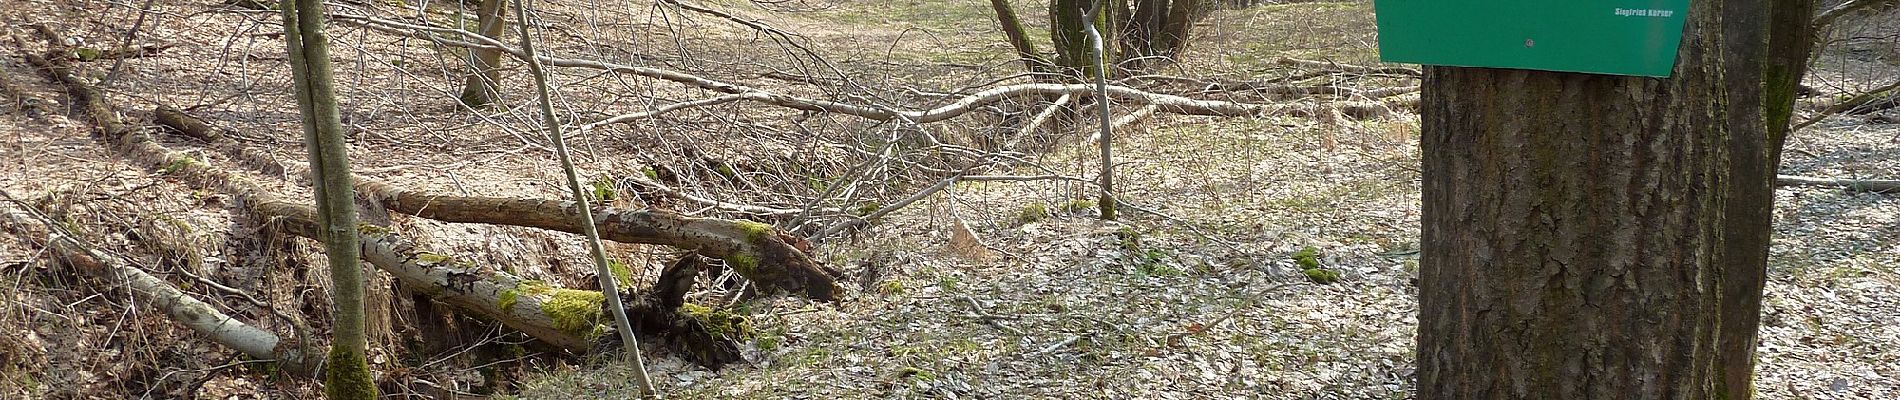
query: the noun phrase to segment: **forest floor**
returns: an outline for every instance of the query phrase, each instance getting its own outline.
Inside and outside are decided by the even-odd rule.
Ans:
[[[962,182],[817,248],[815,258],[846,273],[849,299],[833,305],[788,298],[748,301],[750,363],[711,371],[652,345],[645,346],[655,382],[671,398],[1141,398],[1397,399],[1412,393],[1419,219],[1418,118],[1403,110],[1382,119],[1154,115],[1116,131],[1117,191],[1131,205],[1116,222],[1095,218],[1093,186],[1048,181]],[[166,177],[162,169],[126,161],[98,142],[63,92],[19,58],[44,48],[30,24],[38,21],[100,47],[116,47],[139,20],[138,42],[171,45],[155,56],[87,64],[126,115],[141,120],[158,104],[187,108],[279,160],[303,160],[275,12],[234,9],[215,0],[161,2],[145,15],[126,4],[72,0],[18,0],[1,11],[0,70],[24,91],[71,115],[30,116],[10,98],[0,108],[0,189],[67,214],[82,234],[250,319],[269,320],[268,313],[194,282],[211,281],[243,291],[325,327],[327,283],[302,269],[322,264],[314,246],[300,242],[279,265],[259,266],[234,243],[249,234],[227,198]],[[943,102],[930,95],[1006,81],[1019,67],[981,2],[823,0],[796,2],[715,1],[702,3],[799,35],[800,49],[716,18],[635,2],[542,1],[546,48],[558,55],[669,68],[786,93],[923,107]],[[1757,372],[1762,398],[1889,399],[1900,391],[1900,195],[1788,186],[1779,190]],[[79,277],[18,240],[0,241],[0,398],[315,398],[310,381],[279,376],[145,310],[101,280]],[[504,81],[502,108],[478,113],[454,107],[461,52],[346,25],[336,25],[337,75],[357,171],[401,185],[445,193],[563,198],[560,174],[536,132],[526,77]],[[903,127],[740,102],[576,135],[580,167],[588,177],[678,171],[684,189],[743,202],[799,205],[852,173],[863,150],[915,141]],[[1285,57],[1377,65],[1371,2],[1351,0],[1218,9],[1199,27],[1203,36],[1167,74],[1215,82],[1256,80],[1292,74],[1274,62]],[[425,352],[403,347],[405,313],[391,310],[380,322],[374,361],[389,394],[482,392],[490,364],[510,364],[519,381],[499,391],[523,398],[627,398],[635,391],[627,367],[535,354],[485,362],[468,357],[477,342],[521,340],[472,323],[472,340]],[[526,228],[444,223],[395,215],[395,228],[449,251],[564,286],[585,288],[592,279],[581,243],[570,235]],[[1782,172],[1812,177],[1900,179],[1900,117],[1877,115],[1832,116],[1792,137]],[[1900,79],[1900,10],[1854,20],[1807,81],[1823,100]],[[999,146],[1001,120],[972,117],[917,128],[951,143],[1016,150],[1026,162],[986,174],[1093,176],[1098,149],[1074,132],[1028,138],[1021,147]],[[575,121],[715,95],[666,82],[563,69],[561,99]],[[882,167],[855,187],[865,200],[888,205],[938,180],[914,168]],[[442,19],[454,2],[344,2],[337,12]],[[648,281],[675,251],[656,246],[616,245],[610,249]],[[1294,260],[1306,248],[1338,282],[1313,284]],[[1328,84],[1369,89],[1417,83],[1403,78],[1331,78]],[[242,164],[188,139],[166,138],[214,165]],[[1033,36],[1047,44],[1040,3],[1017,2]],[[288,198],[310,195],[294,180],[266,176],[269,188]],[[623,197],[615,205],[695,210],[696,206]],[[154,251],[150,231],[195,250]],[[934,155],[904,152],[918,166]]]

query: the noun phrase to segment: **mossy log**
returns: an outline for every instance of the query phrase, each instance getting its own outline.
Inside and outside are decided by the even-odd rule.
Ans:
[[[358,231],[362,259],[396,277],[407,287],[470,314],[487,317],[545,343],[578,354],[591,353],[610,330],[599,323],[603,314],[601,292],[558,288],[475,264],[462,258],[428,252],[406,237],[372,225],[360,225]],[[258,219],[281,224],[291,234],[314,238],[318,227],[314,207],[284,200],[264,190],[246,176],[219,169],[162,146],[141,131],[123,124],[99,92],[68,68],[31,54],[27,60],[65,85],[92,118],[102,140],[129,159],[193,185],[228,193],[247,210],[257,214]],[[714,366],[737,359],[736,346],[694,315],[650,305],[658,302],[638,299],[630,303],[629,316],[642,322],[635,328],[669,340],[669,344],[718,344],[710,347],[681,349],[701,363]]]
[[[626,243],[658,244],[694,250],[703,255],[724,259],[742,276],[768,290],[783,290],[821,301],[836,301],[843,292],[836,285],[836,277],[769,225],[747,221],[688,217],[660,210],[630,210],[596,205],[592,208],[601,238]],[[458,196],[421,193],[358,175],[354,186],[360,194],[393,211],[448,222],[499,224],[540,228],[572,233],[581,233],[574,202],[562,200]],[[157,122],[191,137],[204,138],[219,135],[209,125],[187,114],[161,106]],[[306,175],[307,169],[267,160],[260,160],[271,164],[265,168]],[[249,153],[233,143],[217,146],[228,152]],[[268,159],[245,154],[236,154],[246,160]]]

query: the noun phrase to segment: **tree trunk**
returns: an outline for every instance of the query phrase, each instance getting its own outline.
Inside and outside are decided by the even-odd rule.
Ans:
[[[281,0],[288,52],[301,116],[307,152],[315,176],[314,195],[321,230],[318,236],[324,244],[332,281],[334,322],[332,343],[325,369],[325,394],[330,399],[376,399],[376,389],[367,365],[364,302],[364,277],[359,258],[355,204],[348,157],[343,140],[328,51],[329,41],[324,28],[324,7],[320,0]]]
[[[991,0],[991,5],[994,12],[1009,44],[1016,50],[1018,57],[1022,59],[1027,72],[1048,72],[1051,66],[1047,60],[1037,53],[1032,42],[1030,42],[1026,32],[1019,18],[1007,0]]]
[[[459,98],[462,103],[470,107],[482,107],[493,103],[498,96],[498,82],[501,77],[500,68],[501,51],[493,49],[469,49],[467,60],[470,70]],[[478,9],[478,34],[490,38],[499,40],[500,36],[505,32],[506,22],[504,15],[506,0],[483,0]]]
[[[522,49],[536,87],[539,106],[544,126],[556,151],[572,199],[580,210],[592,210],[588,198],[580,182],[562,132],[562,126],[555,113],[550,93],[549,76],[537,58],[533,37],[529,31],[529,21],[527,15],[530,5],[524,0],[515,0],[517,21],[521,28]],[[631,361],[639,396],[658,394],[649,378],[636,336],[620,298],[616,296],[604,296],[606,310],[613,316],[615,330],[618,334],[624,347],[623,357]],[[574,213],[574,220],[581,227],[595,265],[600,287],[606,293],[614,293],[619,286],[600,239],[593,213]]]
[[[1420,399],[1509,398],[1746,398],[1753,359],[1736,352],[1752,352],[1766,255],[1773,164],[1766,114],[1793,98],[1763,97],[1765,79],[1760,59],[1769,40],[1759,22],[1768,17],[1764,1],[1694,2],[1673,79],[1660,79],[1499,69],[1432,67],[1425,74],[1421,109],[1423,166],[1422,254],[1420,283],[1419,392]]]
[[[1103,29],[1103,18],[1098,15],[1093,18],[1089,13],[1092,0],[1050,0],[1049,7],[1052,45],[1056,52],[1056,64],[1063,69],[1062,73],[1066,82],[1082,82],[1092,75],[1095,68],[1094,53],[1091,49],[1086,28],[1088,24],[1095,24],[1098,29]]]

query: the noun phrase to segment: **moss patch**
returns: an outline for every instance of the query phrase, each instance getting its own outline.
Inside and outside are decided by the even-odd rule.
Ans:
[[[757,241],[769,237],[773,233],[773,228],[771,225],[757,222],[740,220],[735,222],[746,235],[747,240],[752,241]]]
[[[736,270],[740,275],[749,277],[756,276],[759,260],[757,256],[743,251],[726,257],[727,264]]]
[[[361,352],[344,351],[334,348],[328,354],[328,364],[325,369],[324,390],[328,399],[374,400],[378,397],[372,376],[369,372],[366,359]]]
[[[423,265],[430,265],[439,264],[444,262],[450,260],[450,257],[443,255],[425,252],[417,252],[414,257],[418,264]]]
[[[1291,258],[1301,270],[1320,268],[1319,258],[1320,254],[1318,249],[1312,246],[1306,246],[1293,254]]]
[[[604,300],[602,292],[566,289],[552,289],[552,295],[540,305],[541,311],[553,320],[556,329],[567,333],[586,337],[590,340],[598,336],[601,331],[599,322],[603,312],[601,305]]]
[[[497,305],[502,312],[506,313],[511,311],[513,307],[518,302],[519,292],[515,290],[503,290],[499,295],[499,299]]]
[[[700,322],[711,333],[734,339],[743,339],[752,337],[753,333],[746,318],[727,309],[713,309],[699,304],[687,303],[680,306],[680,313]]]
[[[1339,273],[1322,268],[1303,269],[1304,275],[1312,282],[1320,284],[1331,284],[1339,281]]]

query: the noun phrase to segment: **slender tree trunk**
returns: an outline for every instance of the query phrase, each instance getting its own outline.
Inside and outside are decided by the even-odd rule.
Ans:
[[[618,292],[619,286],[606,256],[592,212],[577,212],[576,216],[586,238],[602,291],[606,293],[604,305],[613,318],[615,328],[625,347],[623,356],[633,363],[634,377],[642,395],[658,395],[645,369],[642,352]],[[529,6],[526,0],[515,0],[517,21],[521,29],[522,50],[535,82],[543,121],[555,149],[573,199],[579,210],[591,210],[586,193],[582,187],[565,143],[561,124],[554,113],[548,81],[549,76],[537,58],[527,13]]]
[[[498,96],[498,83],[501,77],[500,68],[501,51],[492,49],[470,49],[466,59],[471,69],[459,98],[462,103],[471,107],[481,107],[493,103]],[[478,9],[478,23],[477,28],[480,35],[499,40],[506,28],[505,7],[506,0],[483,0]]]
[[[1765,264],[1773,165],[1768,114],[1793,99],[1765,95],[1762,57],[1770,40],[1760,22],[1768,18],[1765,1],[1693,2],[1674,77],[1661,79],[1498,69],[1431,67],[1425,75],[1422,105],[1423,199],[1418,359],[1420,399],[1511,398],[1746,398]]]
[[[1007,0],[991,0],[990,3],[1008,42],[1016,51],[1018,56],[1024,63],[1026,72],[1049,72],[1051,66],[1049,61],[1036,52],[1034,45],[1030,41],[1019,18]]]
[[[328,48],[329,41],[324,29],[324,8],[320,0],[282,0],[281,7],[284,19],[287,44],[310,164],[316,175],[315,196],[321,228],[320,237],[325,246],[334,297],[334,329],[332,346],[325,369],[325,392],[330,399],[376,399],[377,393],[367,366],[364,324],[364,279],[359,260],[354,200],[348,156],[344,145],[334,91]]]

